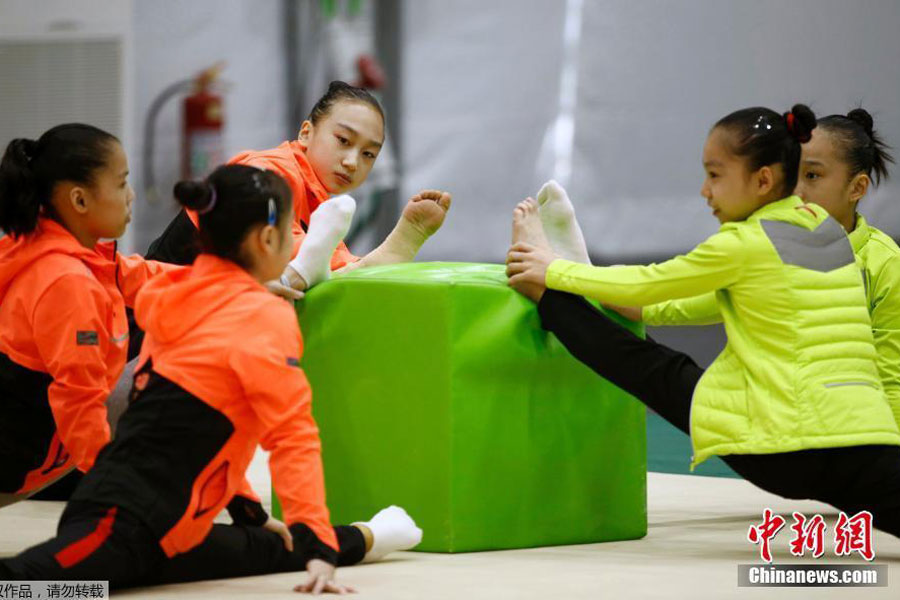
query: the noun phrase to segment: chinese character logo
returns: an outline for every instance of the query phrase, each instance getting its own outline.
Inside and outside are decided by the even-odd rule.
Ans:
[[[767,508],[763,514],[763,522],[758,525],[751,526],[748,532],[747,538],[749,542],[760,545],[760,554],[763,561],[771,563],[773,560],[770,547],[770,542],[775,536],[784,526],[786,522],[784,518],[779,515],[773,515],[772,511]]]
[[[842,511],[835,527],[835,555],[840,556],[845,556],[857,551],[866,561],[872,561],[875,556],[872,540],[872,529],[873,523],[872,514],[867,511],[862,511],[849,518]]]
[[[862,511],[851,517],[842,511],[834,528],[834,552],[836,556],[845,556],[858,552],[866,561],[872,561],[875,556],[872,538],[873,522],[872,514],[867,511]],[[824,518],[816,513],[811,519],[798,512],[793,512],[793,523],[790,528],[792,535],[789,545],[791,555],[802,558],[808,550],[814,558],[821,558],[825,552],[825,536],[827,528]],[[762,523],[751,525],[747,534],[747,540],[751,543],[760,545],[760,558],[767,563],[773,563],[771,543],[787,522],[784,518],[767,508],[763,513]]]
[[[811,551],[814,558],[820,558],[824,553],[824,541],[826,526],[824,519],[821,515],[814,515],[812,519],[807,520],[803,513],[793,512],[794,524],[790,527],[794,534],[790,542],[790,551],[792,555],[799,557],[804,555],[807,549]]]

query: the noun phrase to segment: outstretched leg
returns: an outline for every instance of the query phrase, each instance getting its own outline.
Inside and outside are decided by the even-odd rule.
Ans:
[[[689,417],[693,392],[704,371],[688,355],[678,352],[649,339],[642,339],[619,325],[581,297],[566,293],[547,289],[537,305],[543,328],[553,333],[574,357],[608,380],[635,397],[682,431],[689,434]]]
[[[309,528],[303,525],[291,526],[295,550],[291,552],[285,548],[284,541],[278,534],[260,527],[216,524],[200,546],[166,562],[149,583],[172,583],[305,570],[309,560],[316,557],[315,550],[319,544]],[[392,506],[379,512],[370,521],[349,526],[334,527],[339,544],[338,567],[379,560],[390,552],[408,549],[418,544],[421,539],[421,531],[403,509]]]
[[[543,185],[537,195],[537,199],[540,209],[539,214],[546,235],[553,249],[561,258],[585,264],[590,264],[590,259],[584,237],[576,217],[574,207],[565,190],[556,180],[550,180]]]
[[[288,265],[282,278],[282,283],[296,289],[305,290],[329,278],[331,271],[331,259],[337,246],[349,229],[356,207],[354,199],[347,195],[340,195],[322,203],[312,214],[308,230],[296,256]]]

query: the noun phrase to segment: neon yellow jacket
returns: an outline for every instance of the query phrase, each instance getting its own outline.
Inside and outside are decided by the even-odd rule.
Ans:
[[[900,247],[887,235],[868,224],[862,215],[857,215],[855,228],[849,237],[854,253],[862,263],[865,287],[877,356],[876,362],[884,390],[896,421],[900,426]],[[642,318],[646,324],[658,326],[669,325],[704,325],[721,322],[722,318],[714,292],[692,298],[672,300],[644,307]]]
[[[843,229],[823,209],[792,196],[760,208],[745,221],[724,224],[718,232],[686,255],[655,265],[603,268],[558,259],[550,265],[546,278],[547,287],[587,296],[602,302],[628,306],[645,306],[676,298],[689,298],[713,292],[729,338],[725,348],[701,378],[694,392],[690,422],[695,466],[712,455],[777,453],[806,449],[876,444],[900,445],[900,433],[885,398],[875,363],[876,355],[864,290],[855,257]]]
[[[857,215],[856,227],[849,237],[853,250],[863,263],[866,292],[877,354],[877,364],[883,385],[896,422],[900,425],[900,248],[889,236],[869,225],[861,215]]]

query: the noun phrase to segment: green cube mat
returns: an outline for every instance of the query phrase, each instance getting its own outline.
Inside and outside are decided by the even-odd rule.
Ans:
[[[365,520],[390,503],[404,507],[424,531],[420,551],[457,552],[634,539],[647,534],[645,409],[640,403],[571,357],[555,336],[542,330],[535,304],[508,288],[503,265],[452,263],[409,263],[356,270],[316,286],[297,307],[305,346],[302,364],[313,388],[313,412],[321,432],[328,504],[334,524]],[[642,336],[641,326],[619,319],[623,324]],[[276,517],[282,511],[273,496]]]

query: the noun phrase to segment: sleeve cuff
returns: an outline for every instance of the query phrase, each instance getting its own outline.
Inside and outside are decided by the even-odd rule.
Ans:
[[[338,552],[320,540],[307,524],[300,523],[288,526],[293,538],[295,550],[299,548],[305,549],[309,560],[314,559],[319,559],[336,566],[338,561]]]
[[[570,262],[563,259],[555,259],[548,265],[545,277],[545,286],[549,289],[558,289],[559,281],[560,276],[558,272],[564,267],[566,263]]]
[[[269,517],[260,502],[236,495],[226,507],[235,525],[254,526],[260,527],[265,524]]]

